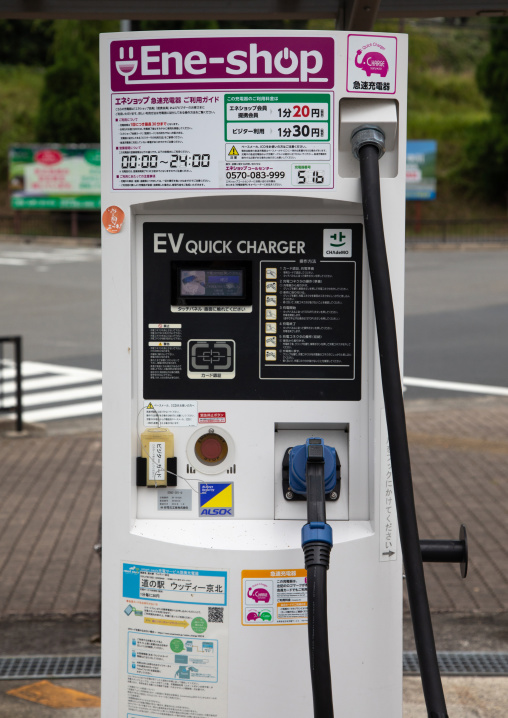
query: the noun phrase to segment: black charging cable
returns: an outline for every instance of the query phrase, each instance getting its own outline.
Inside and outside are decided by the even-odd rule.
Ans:
[[[302,527],[302,545],[307,573],[308,613],[308,631],[311,677],[313,696],[314,718],[333,718],[332,684],[329,651],[327,612],[327,574],[331,549],[333,545],[332,529],[326,522],[325,495],[325,473],[324,446],[322,440],[309,440],[307,448],[306,477],[307,511],[308,523]]]
[[[437,657],[424,574],[415,507],[397,343],[395,319],[383,225],[379,172],[379,160],[384,152],[384,134],[378,127],[361,127],[352,134],[353,152],[360,162],[360,168],[365,232],[375,312],[383,390],[391,458],[395,498],[408,595],[424,695],[429,718],[448,718]]]

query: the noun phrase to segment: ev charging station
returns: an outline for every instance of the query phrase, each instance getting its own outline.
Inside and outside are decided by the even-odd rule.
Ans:
[[[355,32],[239,31],[113,33],[101,37],[104,408],[102,714],[104,718],[276,718],[307,718],[314,714],[307,637],[312,594],[305,562],[315,539],[332,545],[328,573],[328,642],[311,645],[313,681],[328,668],[337,716],[393,718],[402,717],[402,566],[368,257],[366,250],[359,162],[352,153],[351,138],[359,128],[369,136],[385,135],[385,153],[379,161],[381,195],[399,347],[403,328],[407,36]],[[316,517],[309,519],[306,485],[316,467],[323,482]]]

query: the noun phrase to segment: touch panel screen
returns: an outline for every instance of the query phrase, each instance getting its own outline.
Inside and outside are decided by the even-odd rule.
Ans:
[[[197,261],[178,261],[171,262],[171,300],[172,306],[189,307],[195,306],[214,307],[245,307],[252,305],[252,263],[247,261],[209,261],[205,260]]]
[[[226,297],[235,297],[242,298],[244,295],[244,289],[245,281],[243,269],[212,269],[208,270],[196,268],[194,269],[179,269],[179,295],[182,297],[215,297],[219,298]]]

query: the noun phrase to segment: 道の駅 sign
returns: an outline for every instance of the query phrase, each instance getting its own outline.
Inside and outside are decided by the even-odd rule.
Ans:
[[[9,153],[9,185],[11,196],[11,207],[15,209],[49,209],[53,210],[100,209],[100,150],[98,144],[54,145],[27,145],[11,146]]]

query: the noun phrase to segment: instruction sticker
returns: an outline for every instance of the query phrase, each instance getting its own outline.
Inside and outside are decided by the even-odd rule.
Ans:
[[[197,426],[197,402],[193,401],[182,401],[148,400],[144,407],[143,418],[145,427],[152,427],[156,428],[168,426]]]
[[[123,568],[123,593],[120,605],[121,627],[121,660],[124,667],[120,674],[120,705],[122,714],[150,716],[191,715],[195,718],[227,718],[227,663],[228,657],[227,572],[195,569],[158,567],[124,563]]]
[[[305,569],[290,569],[265,571],[247,570],[242,571],[242,625],[247,626],[292,625],[302,625],[307,624],[307,573]]]

